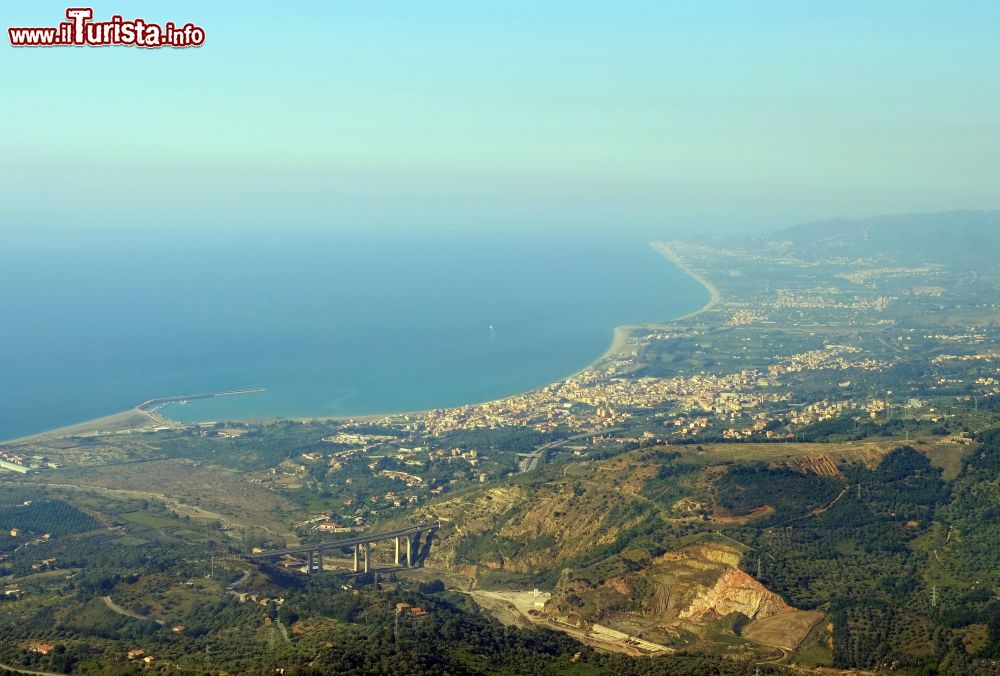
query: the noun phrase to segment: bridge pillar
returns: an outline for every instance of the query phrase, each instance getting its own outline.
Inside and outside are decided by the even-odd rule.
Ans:
[[[407,567],[412,567],[413,564],[412,559],[413,537],[409,535],[405,537],[406,541],[406,551]]]
[[[354,572],[358,572],[359,568],[359,549],[360,545],[355,543],[353,554],[353,568]]]
[[[395,548],[395,559],[394,564],[398,567],[400,563],[400,542],[398,536],[394,538]]]
[[[365,543],[364,548],[364,572],[367,573],[369,572],[370,564],[370,551],[371,543]]]
[[[313,574],[314,556],[314,551],[310,550],[307,556],[307,563],[306,570],[307,574]]]
[[[318,572],[322,573],[324,569],[323,556],[323,552],[324,551],[320,550],[317,552],[318,556],[318,566],[317,568]]]

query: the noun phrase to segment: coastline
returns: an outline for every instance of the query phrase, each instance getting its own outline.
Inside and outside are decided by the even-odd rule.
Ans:
[[[120,430],[137,429],[140,422],[150,422],[149,418],[142,413],[137,406],[127,410],[88,420],[12,439],[0,441],[0,444],[9,445],[20,445],[57,437],[76,436],[82,436],[111,433]]]
[[[621,325],[614,327],[611,343],[602,355],[579,370],[560,379],[565,380],[584,372],[609,358],[626,354],[636,331],[655,326],[664,326],[677,322],[684,321],[711,310],[720,302],[721,296],[717,288],[700,273],[689,266],[671,247],[668,241],[654,241],[649,245],[709,291],[709,300],[700,308],[685,315],[661,322]],[[141,407],[151,402],[144,402],[128,410],[10,440],[0,440],[0,444],[18,445],[63,436],[78,436],[87,432],[94,434],[107,433],[129,429],[141,429],[140,425],[128,423],[151,422],[151,417]],[[371,420],[392,416],[421,416],[437,408],[430,408],[421,410],[315,417],[293,417],[279,416],[260,418],[246,418],[186,423],[174,420],[162,414],[162,408],[155,413],[160,424],[187,426],[212,425],[221,422],[262,422],[284,420],[303,422],[324,421]],[[520,396],[551,385],[547,383],[521,392],[513,393],[498,399]],[[497,399],[466,403],[458,406],[477,406]],[[163,397],[152,400],[175,399],[180,397]]]
[[[699,272],[689,266],[666,241],[657,241],[650,244],[653,248],[705,288],[709,293],[709,299],[706,304],[697,310],[661,323],[633,324],[627,324],[615,327],[612,343],[602,356],[584,369],[589,368],[605,359],[625,353],[636,331],[653,326],[667,325],[690,319],[715,308],[721,300],[721,295],[716,286]]]
[[[714,308],[721,301],[721,295],[716,286],[699,272],[690,267],[671,247],[669,242],[661,241],[652,243],[653,248],[669,259],[682,270],[706,288],[710,295],[709,301],[700,309],[686,315],[671,320],[671,322],[684,321]]]

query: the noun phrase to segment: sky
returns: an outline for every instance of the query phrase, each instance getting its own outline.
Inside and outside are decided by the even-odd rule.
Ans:
[[[115,228],[236,229],[251,227],[394,228],[626,228],[662,232],[754,230],[834,217],[1000,207],[1000,39],[1000,2],[851,1],[507,1],[142,2],[117,0],[93,5],[98,20],[116,13],[156,21],[194,22],[206,29],[207,43],[199,49],[71,48],[29,49],[0,45],[0,231]],[[56,25],[64,16],[66,3],[4,1],[0,7],[3,27]]]

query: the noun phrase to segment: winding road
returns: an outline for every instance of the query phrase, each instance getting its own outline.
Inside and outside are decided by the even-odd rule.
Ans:
[[[127,610],[121,607],[114,602],[109,595],[104,595],[102,599],[105,605],[112,611],[118,614],[134,619],[142,621],[147,620],[152,620],[163,627],[165,621],[154,618],[150,616],[144,616]]]

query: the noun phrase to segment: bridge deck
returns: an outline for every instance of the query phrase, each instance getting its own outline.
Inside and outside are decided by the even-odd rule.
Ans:
[[[316,543],[277,550],[273,550],[251,555],[249,559],[256,560],[267,559],[289,554],[307,553],[313,551],[322,551],[360,544],[364,544],[407,535],[413,535],[430,530],[439,528],[439,522],[431,522],[410,527],[378,533],[373,533],[357,537],[341,540]]]

